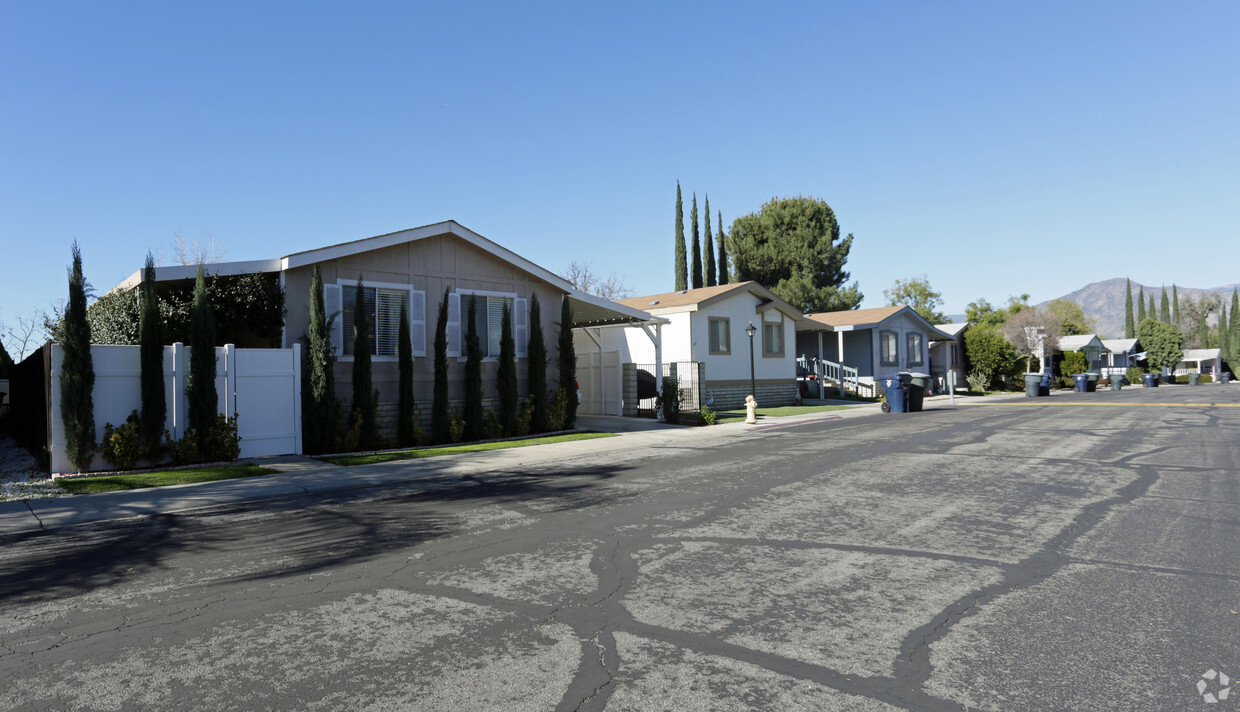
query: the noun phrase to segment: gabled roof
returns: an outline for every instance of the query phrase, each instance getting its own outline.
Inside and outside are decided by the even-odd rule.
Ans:
[[[1131,339],[1109,339],[1101,340],[1102,345],[1111,352],[1116,353],[1124,353],[1135,352],[1139,339],[1133,338]]]
[[[1183,350],[1183,355],[1180,361],[1200,361],[1220,358],[1221,351],[1218,347],[1211,349],[1187,349]]]
[[[1106,348],[1101,340],[1096,334],[1092,334],[1065,336],[1060,338],[1057,344],[1057,348],[1062,351],[1078,351],[1090,346],[1096,346],[1100,348]]]
[[[849,331],[873,328],[902,313],[920,322],[926,328],[931,339],[952,339],[953,335],[938,329],[908,305],[875,308],[806,314],[803,321],[798,327],[798,331],[814,331],[818,330]]]
[[[795,320],[801,319],[801,315],[797,309],[756,282],[747,281],[738,283],[708,287],[630,298],[618,301],[619,304],[646,311],[652,314],[664,314],[697,311],[705,307],[743,293],[752,294],[760,300],[760,307],[774,308],[779,310]]]
[[[971,325],[967,322],[960,323],[950,323],[933,325],[936,329],[950,336],[955,337],[962,333],[967,328]]]

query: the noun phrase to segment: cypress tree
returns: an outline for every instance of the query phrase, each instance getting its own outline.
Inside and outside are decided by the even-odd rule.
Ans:
[[[718,248],[718,258],[717,262],[718,276],[717,285],[723,285],[729,284],[728,267],[728,258],[725,241],[725,237],[722,227],[723,223],[720,210],[718,214],[717,238]]]
[[[701,253],[701,244],[699,232],[698,211],[695,192],[692,201],[691,229],[692,239],[692,261],[691,284],[694,289],[703,287],[703,283]]]
[[[1133,307],[1133,296],[1131,290],[1131,280],[1127,280],[1125,308],[1125,339],[1131,339],[1136,337]]]
[[[215,349],[215,328],[211,306],[206,291],[204,266],[200,263],[197,267],[197,272],[190,318],[191,355],[187,386],[188,418],[188,427],[194,430],[197,436],[198,456],[200,461],[205,461],[209,436],[214,427],[218,411],[218,395],[215,384],[217,369]]]
[[[686,246],[684,232],[683,209],[681,189],[678,180],[677,183],[675,238],[675,277],[676,291],[687,290],[687,276],[688,272]]]
[[[1158,312],[1155,306],[1154,296],[1151,294],[1149,297],[1149,302],[1147,312],[1147,316],[1151,319],[1158,320]]]
[[[1218,325],[1216,326],[1221,357],[1223,361],[1230,363],[1230,343],[1228,329],[1228,311],[1226,302],[1225,301],[1220,304]]]
[[[1208,327],[1204,310],[1198,314],[1198,322],[1196,326],[1196,336],[1200,344],[1199,348],[1205,349],[1209,348]]]
[[[354,358],[352,372],[353,396],[351,418],[352,423],[360,422],[358,445],[359,450],[373,450],[376,445],[376,413],[373,390],[369,327],[374,316],[366,307],[364,286],[360,274],[355,290],[354,309]]]
[[[447,356],[447,331],[449,292],[445,287],[444,296],[439,306],[434,341],[434,376],[432,410],[432,438],[435,443],[446,443],[451,441],[451,417],[449,409],[448,361]]]
[[[559,386],[567,393],[567,406],[565,414],[564,429],[570,430],[575,428],[575,419],[578,406],[576,376],[576,360],[572,334],[572,312],[570,303],[567,295],[562,298],[562,304],[558,344],[559,358]]]
[[[1141,322],[1143,322],[1146,317],[1146,303],[1144,298],[1143,287],[1140,287],[1137,303],[1138,310],[1137,319],[1137,325],[1139,326]],[[1134,336],[1135,338],[1135,331]]]
[[[303,401],[303,449],[310,454],[334,452],[336,445],[338,407],[335,395],[334,372],[335,357],[330,337],[330,323],[338,314],[326,315],[323,284],[318,264],[313,266],[308,306],[309,314],[309,327],[307,338],[306,396]]]
[[[705,199],[704,214],[705,221],[704,230],[705,241],[704,250],[705,265],[704,272],[705,286],[716,286],[717,284],[713,238],[709,213],[709,199],[707,195]]]
[[[406,447],[414,445],[414,397],[412,339],[408,303],[408,299],[402,299],[398,341],[398,403],[397,446]]]
[[[1171,309],[1172,309],[1171,314],[1172,323],[1178,325],[1180,324],[1180,305],[1177,286],[1173,284],[1172,300]]]
[[[465,378],[464,423],[464,441],[474,441],[482,439],[484,433],[483,388],[481,372],[482,350],[476,324],[476,298],[468,298],[469,305],[467,317]]]
[[[89,468],[95,448],[95,425],[93,407],[93,387],[95,378],[91,350],[90,327],[86,317],[86,294],[88,286],[83,274],[80,248],[76,239],[72,245],[72,266],[69,271],[68,281],[69,293],[60,339],[63,355],[60,377],[60,406],[66,441],[66,455],[76,471],[81,472]]]
[[[1228,324],[1228,343],[1231,350],[1232,358],[1237,361],[1240,361],[1240,318],[1236,315],[1240,314],[1240,300],[1235,289],[1233,289],[1233,296],[1231,301],[1230,316]],[[1230,364],[1234,369],[1236,364]]]
[[[532,433],[545,432],[547,428],[548,413],[547,364],[547,353],[544,336],[540,305],[537,294],[532,293],[530,305],[530,332],[528,348],[528,372],[527,377],[532,407],[530,428]]]
[[[141,431],[143,445],[152,452],[159,446],[166,420],[166,404],[163,365],[163,338],[155,284],[156,277],[153,256],[148,252],[146,259],[140,292],[141,308],[139,325],[141,401]]]
[[[1161,295],[1159,318],[1162,323],[1172,324],[1168,295],[1164,287],[1162,290]]]
[[[502,318],[500,350],[497,378],[497,385],[499,404],[498,418],[506,436],[516,435],[518,414],[518,389],[515,356],[515,344],[512,332],[512,305],[505,304]]]

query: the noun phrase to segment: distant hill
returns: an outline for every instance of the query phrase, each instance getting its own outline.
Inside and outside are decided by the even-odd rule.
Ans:
[[[1126,290],[1126,278],[1116,278],[1093,283],[1058,298],[1074,302],[1081,306],[1084,313],[1095,321],[1098,333],[1104,338],[1122,338],[1124,334]],[[1196,300],[1206,293],[1214,292],[1224,296],[1229,300],[1233,289],[1240,285],[1232,284],[1213,288],[1196,288],[1177,286],[1177,291],[1181,298],[1188,296]],[[1133,282],[1134,315],[1137,311],[1136,300],[1143,287],[1147,306],[1150,295],[1154,295],[1156,307],[1161,304],[1162,285],[1152,287]],[[1052,300],[1036,305],[1042,309]],[[1171,295],[1171,285],[1167,285],[1168,299]]]

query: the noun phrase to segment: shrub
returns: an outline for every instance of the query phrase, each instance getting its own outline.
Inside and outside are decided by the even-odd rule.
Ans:
[[[662,410],[665,422],[673,424],[680,423],[680,393],[678,379],[666,375],[663,380],[663,391],[656,399],[656,411]]]
[[[529,435],[531,433],[534,409],[534,399],[532,394],[519,402],[515,434],[519,436]]]
[[[1208,374],[1201,374],[1199,377],[1198,382],[1203,384],[1208,383],[1214,382],[1212,376]]]
[[[450,438],[450,443],[459,443],[463,441],[466,425],[464,420],[460,415],[458,411],[454,410],[449,424]]]
[[[548,410],[547,417],[547,432],[556,432],[565,429],[566,425],[565,421],[568,407],[568,394],[565,389],[561,388],[556,391],[554,396],[550,398],[551,404]]]
[[[186,465],[196,462],[209,462],[232,461],[238,459],[240,452],[240,440],[237,423],[238,416],[235,412],[231,418],[218,414],[205,436],[201,437],[196,429],[189,428],[180,440],[173,440],[170,433],[165,430],[164,436],[170,457],[176,465]]]
[[[351,418],[349,427],[336,437],[340,452],[354,452],[358,451],[360,442],[362,425],[361,418],[355,413]]]
[[[707,406],[702,406],[700,410],[700,415],[703,422],[708,426],[716,424],[717,416],[716,411]]]
[[[116,428],[110,423],[106,423],[101,451],[105,460],[119,470],[125,470],[132,469],[135,463],[145,454],[141,436],[142,430],[142,422],[138,410],[133,410],[125,423]]]
[[[1086,372],[1088,365],[1085,355],[1081,352],[1071,351],[1064,353],[1060,374],[1068,376]]]
[[[1053,378],[1052,381],[1056,388],[1065,389],[1071,389],[1075,388],[1075,380],[1070,376],[1061,375]]]
[[[502,438],[505,434],[505,430],[501,424],[494,410],[489,410],[486,416],[483,431],[485,439],[492,440]]]
[[[1142,382],[1143,370],[1136,367],[1129,367],[1126,372],[1126,377],[1130,383],[1135,384]]]
[[[966,379],[970,390],[974,391],[983,392],[987,389],[990,379],[988,375],[979,371],[973,371],[967,375]]]

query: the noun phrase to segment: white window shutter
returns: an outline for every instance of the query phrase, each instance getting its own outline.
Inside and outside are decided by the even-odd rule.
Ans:
[[[342,294],[340,284],[324,284],[324,293],[325,314],[330,324],[330,335],[332,354],[338,358],[342,355],[343,333]]]
[[[412,290],[410,294],[410,303],[409,310],[412,346],[412,354],[416,357],[426,357],[426,299],[424,291]]]
[[[394,356],[398,354],[398,347],[400,323],[400,306],[406,295],[403,290],[378,289],[376,297],[376,308],[375,355]]]
[[[527,309],[527,300],[523,298],[514,299],[513,318],[515,352],[518,358],[528,357],[529,321],[529,317]]]
[[[447,340],[447,357],[460,357],[462,352],[462,338],[460,293],[448,293],[448,312],[446,332]]]

